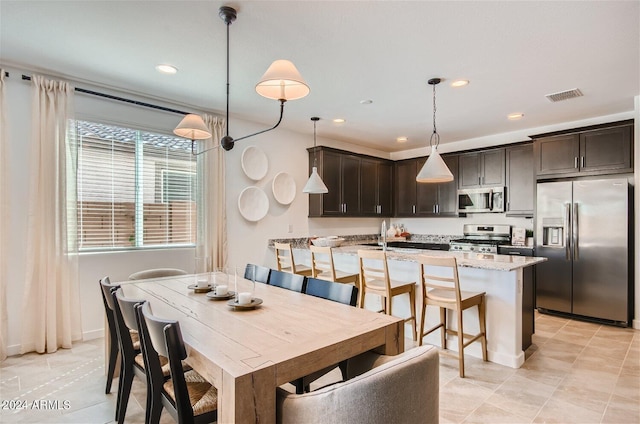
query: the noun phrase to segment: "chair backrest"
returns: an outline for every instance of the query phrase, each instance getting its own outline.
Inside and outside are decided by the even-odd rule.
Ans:
[[[350,284],[343,284],[320,279],[307,277],[305,292],[306,294],[334,301],[352,306],[356,306],[358,295],[358,288]]]
[[[271,270],[269,281],[269,285],[271,285],[287,289],[298,292],[304,292],[306,285],[306,277],[301,275],[275,270]]]
[[[184,422],[189,417],[193,418],[193,409],[190,401],[182,363],[182,360],[186,359],[187,354],[178,321],[164,319],[154,316],[148,304],[142,305],[141,312],[146,326],[143,330],[156,353],[167,357],[169,361],[170,372],[173,385],[176,404],[175,406],[180,418],[178,422]]]
[[[341,423],[359,423],[376,424],[399,423],[437,423],[439,419],[439,361],[437,348],[425,345],[407,351],[357,377],[305,394],[297,395],[278,388],[276,400],[276,422],[284,424],[302,423],[311,424],[327,422],[327,416],[330,422]]]
[[[111,283],[109,277],[104,277],[98,281],[101,287],[101,292],[104,304],[107,312],[107,316],[109,316],[109,311],[113,313],[115,306],[113,297],[112,292],[117,289],[120,288],[120,284]]]
[[[277,270],[296,274],[295,264],[293,256],[293,252],[290,243],[282,243],[274,242],[274,245],[277,263]]]
[[[271,269],[266,267],[261,266],[252,264],[247,264],[245,270],[244,278],[250,280],[251,280],[253,274],[254,281],[264,283],[268,283]]]
[[[150,269],[139,271],[130,275],[128,280],[137,280],[153,278],[158,278],[172,276],[187,275],[187,272],[183,270],[174,268],[157,268],[155,269]]]
[[[311,256],[312,275],[315,279],[320,277],[332,281],[336,281],[336,276],[332,252],[332,247],[324,247],[312,245],[310,246]]]
[[[143,308],[147,308],[149,316],[152,314],[149,302],[137,303],[134,307],[136,315],[136,319],[139,332],[140,345],[146,372],[148,385],[150,386],[147,396],[149,396],[153,393],[161,393],[165,379],[158,353],[155,349],[151,340],[147,324],[143,314]]]
[[[437,303],[447,299],[455,299],[458,307],[460,307],[461,301],[461,296],[456,257],[433,257],[424,255],[420,255],[418,259],[420,266],[420,270],[423,299]],[[436,290],[432,294],[431,290]],[[440,292],[440,296],[436,295]],[[445,296],[441,296],[444,292]]]
[[[117,308],[119,309],[123,322],[128,329],[137,331],[139,332],[138,324],[135,309],[135,305],[140,303],[144,303],[147,301],[144,299],[134,299],[125,297],[122,288],[118,288],[114,293]]]
[[[368,288],[372,288],[378,290],[382,289],[386,290],[388,296],[390,292],[390,281],[387,261],[386,252],[379,250],[358,250],[359,270],[359,276],[361,284],[364,290]]]

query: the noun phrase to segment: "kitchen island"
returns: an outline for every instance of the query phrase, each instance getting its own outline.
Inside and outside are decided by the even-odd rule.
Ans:
[[[417,261],[419,255],[438,256],[455,256],[458,262],[461,289],[465,291],[485,292],[487,304],[486,313],[488,361],[518,369],[525,361],[524,351],[530,345],[533,332],[533,308],[534,290],[531,266],[546,260],[547,258],[428,250],[394,247],[387,251],[390,278],[400,281],[414,281],[418,284],[416,306],[418,313],[422,305],[419,269]],[[333,249],[336,270],[358,273],[357,250],[362,249],[379,249],[379,247],[353,244]],[[472,334],[479,331],[476,307],[464,312],[465,332]],[[402,295],[394,298],[393,311],[400,317],[409,317],[408,296]],[[428,308],[425,328],[430,328],[439,322],[439,314],[437,308]],[[310,266],[310,251],[300,246],[295,251],[296,260]],[[365,308],[378,310],[381,308],[379,298],[372,296],[366,296]],[[480,343],[474,343],[464,350],[466,354],[482,358]],[[425,337],[425,343],[440,346],[440,334],[438,330]],[[447,317],[454,329],[456,324],[455,315],[451,314]],[[450,342],[448,348],[457,350],[457,343]],[[405,334],[411,334],[409,328],[405,328]]]

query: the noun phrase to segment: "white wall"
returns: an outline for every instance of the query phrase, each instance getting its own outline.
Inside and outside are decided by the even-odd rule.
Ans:
[[[313,145],[312,125],[305,135],[279,129],[239,142],[233,150],[226,153],[226,204],[228,231],[228,251],[229,265],[242,265],[249,262],[275,266],[273,252],[267,248],[267,240],[273,238],[305,237],[312,236],[378,233],[382,219],[370,218],[308,218],[308,195],[300,192],[308,177],[308,154],[306,149]],[[8,254],[9,268],[7,290],[9,324],[8,339],[9,354],[17,353],[20,340],[20,316],[25,275],[29,168],[29,153],[31,108],[30,84],[19,79],[20,72],[9,69],[11,77],[7,79],[7,109],[9,143],[8,152],[10,167],[10,236],[14,247]],[[131,273],[141,269],[155,267],[174,267],[192,271],[194,260],[193,248],[96,254],[83,254],[80,258],[80,274],[82,309],[82,327],[86,338],[102,336],[103,326],[103,308],[98,290],[98,279],[108,274],[114,281],[123,280]],[[150,130],[166,130],[169,134],[180,118],[175,114],[160,112],[116,102],[78,94],[76,98],[76,113],[79,118],[92,119]],[[532,229],[532,221],[524,218],[506,218],[502,213],[455,218],[393,219],[393,223],[403,223],[411,233],[456,235],[461,233],[463,223],[480,222],[503,223]],[[262,188],[269,198],[269,209],[265,218],[258,222],[248,222],[239,215],[236,201],[242,189],[252,185]],[[252,181],[243,172],[241,166],[242,151],[251,144],[259,147],[266,153],[269,163],[267,175],[260,181]],[[274,176],[281,171],[289,173],[296,182],[297,194],[293,202],[286,206],[277,204],[270,188]],[[426,154],[421,150],[404,154],[392,155],[319,137],[318,144],[386,158],[398,159]],[[636,210],[638,210],[639,192],[640,136],[638,132],[640,106],[636,96],[635,114],[636,118]],[[239,137],[264,128],[255,124],[238,120],[232,117],[232,136]],[[521,134],[480,138],[473,147],[487,147],[499,140],[506,143],[525,140]],[[636,254],[636,328],[640,315],[640,283],[638,259]],[[635,115],[631,112],[622,116],[599,118],[600,122],[628,118]],[[561,129],[555,126],[526,131],[531,134]],[[588,124],[581,123],[567,123],[561,128],[571,128]],[[158,100],[139,99],[153,104],[163,104]],[[133,94],[112,93],[129,98],[136,98]],[[188,107],[165,105],[191,111]],[[467,142],[460,142],[458,146],[468,146]],[[108,92],[103,87],[95,91]],[[636,253],[640,252],[636,239]]]

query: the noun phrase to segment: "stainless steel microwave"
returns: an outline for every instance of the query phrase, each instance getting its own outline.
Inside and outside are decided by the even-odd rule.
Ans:
[[[485,188],[458,190],[458,213],[471,213],[492,212],[496,213],[504,212],[505,208],[505,187],[489,187]]]

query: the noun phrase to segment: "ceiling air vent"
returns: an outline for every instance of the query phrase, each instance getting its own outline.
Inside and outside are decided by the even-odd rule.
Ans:
[[[555,93],[549,94],[545,96],[549,101],[554,102],[562,101],[574,98],[584,96],[579,89],[575,88],[575,89],[568,90]]]

